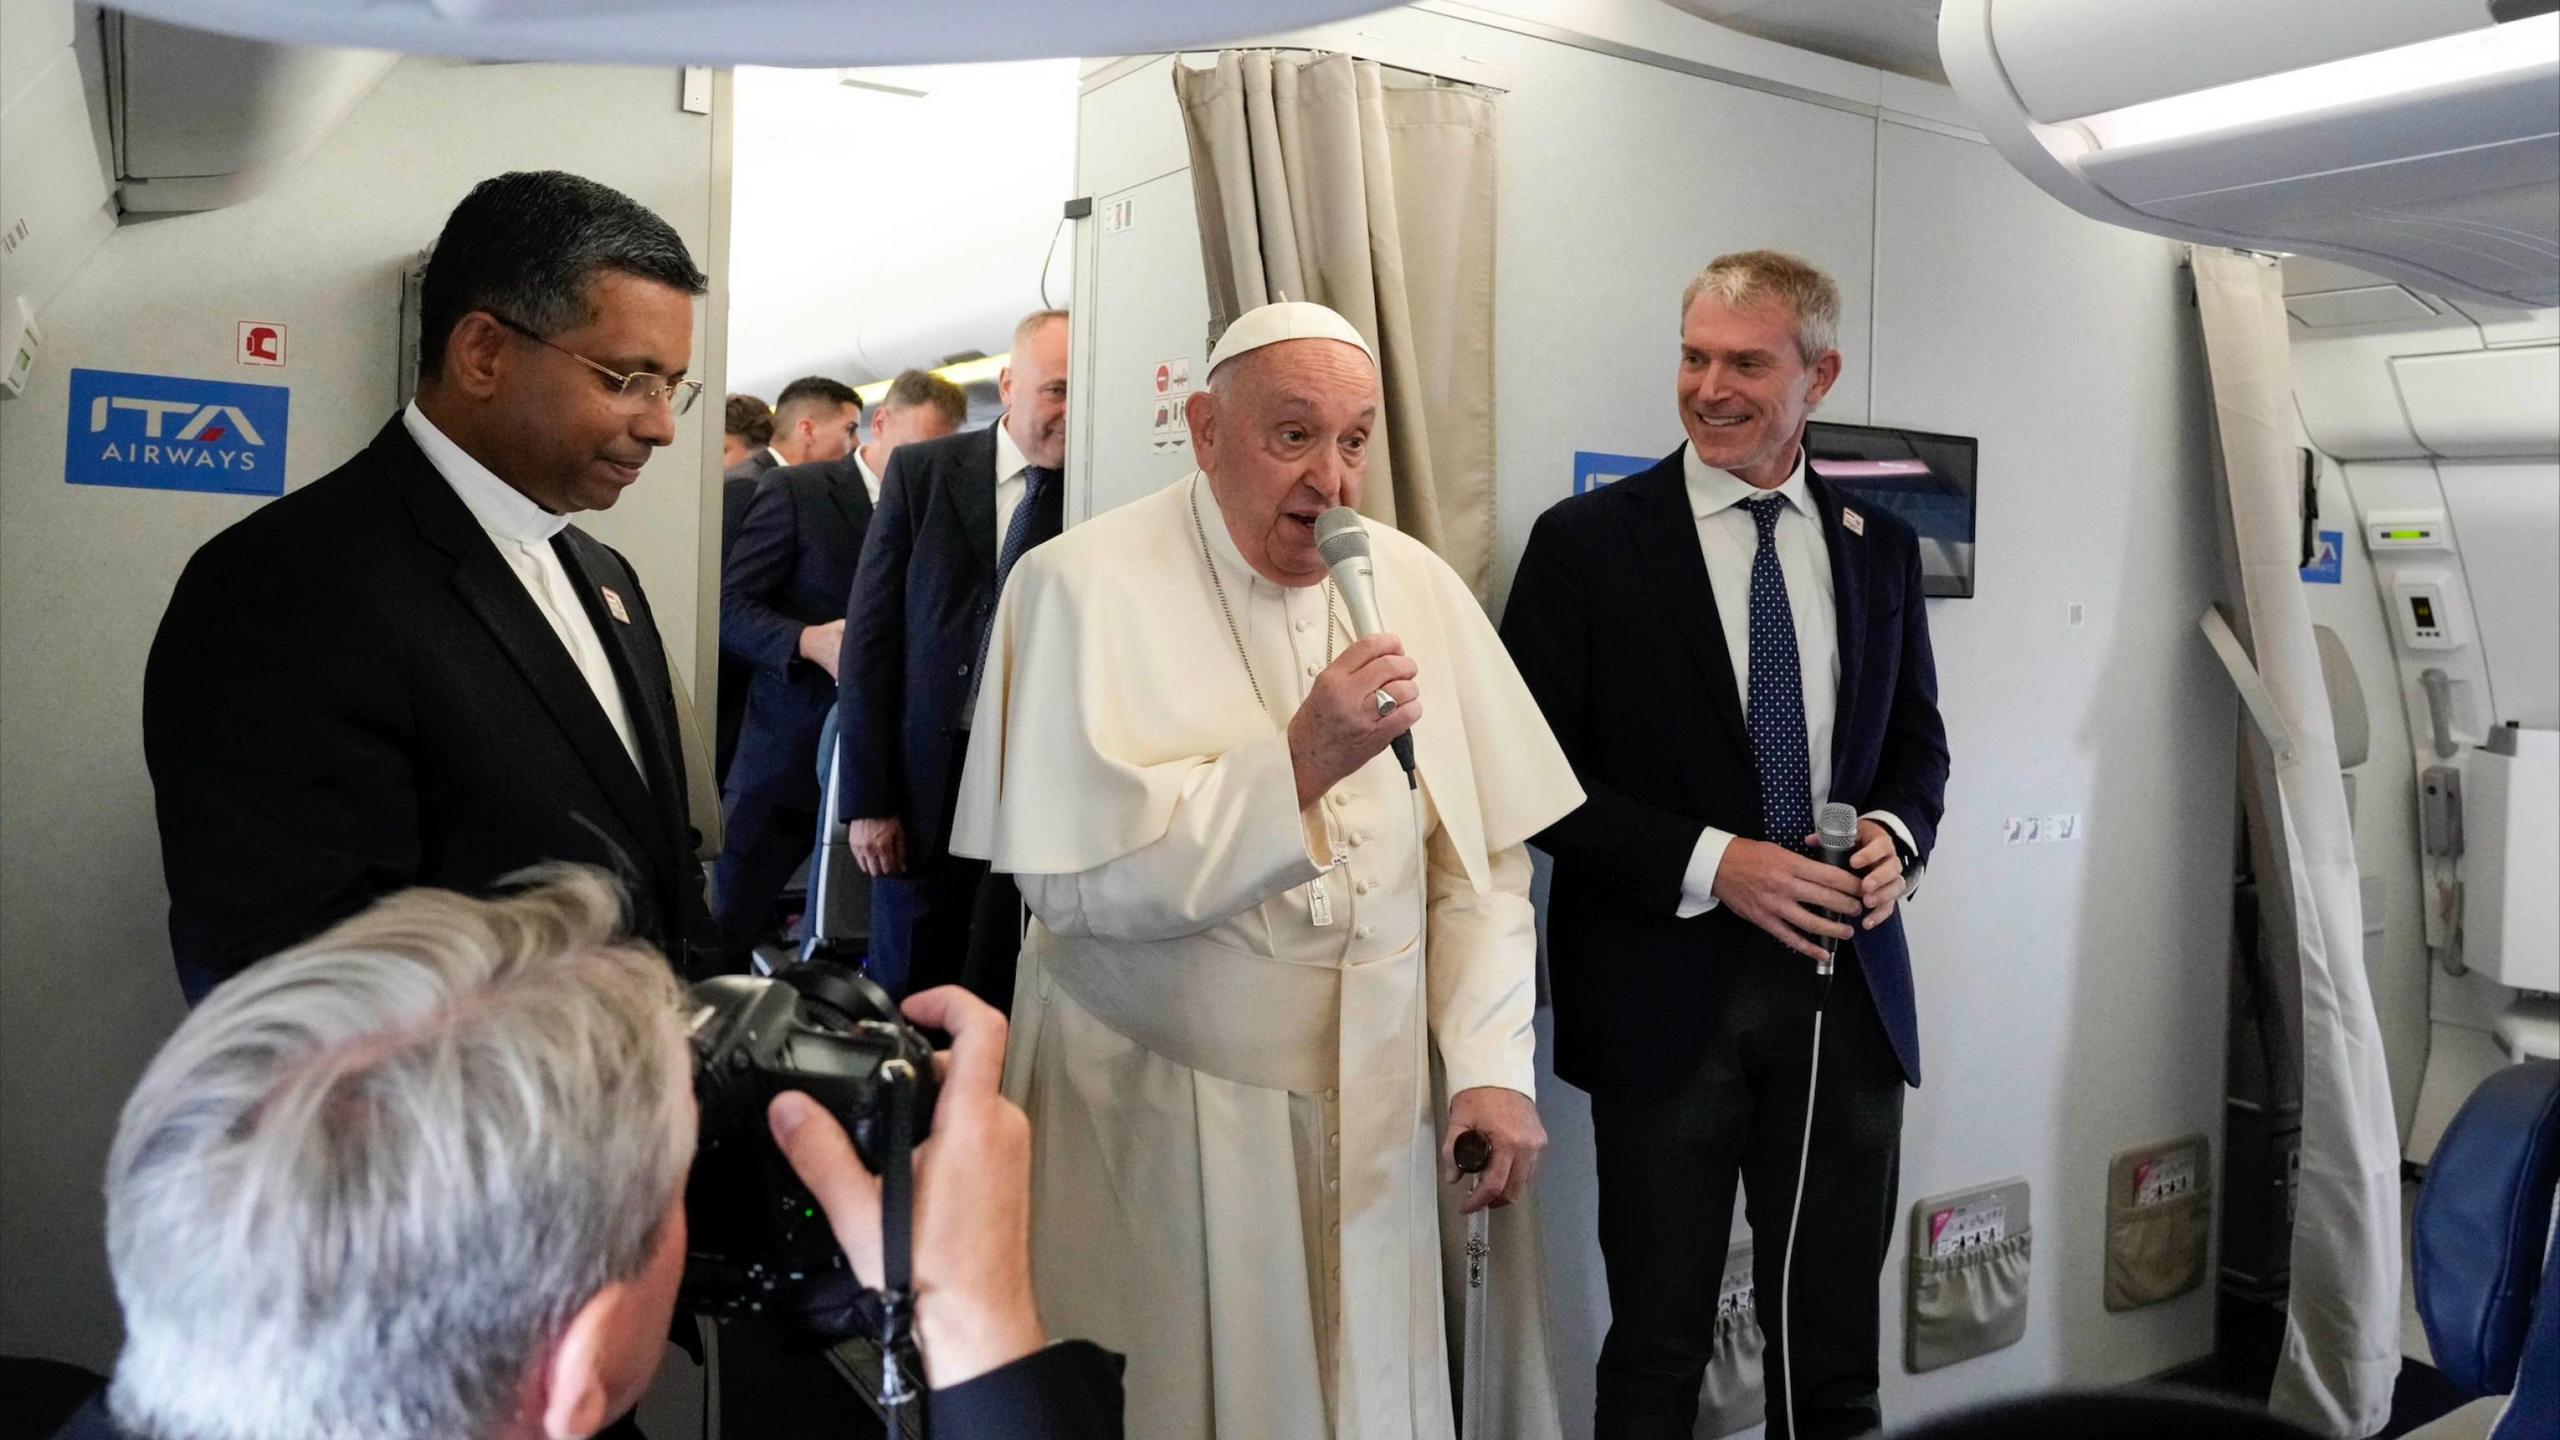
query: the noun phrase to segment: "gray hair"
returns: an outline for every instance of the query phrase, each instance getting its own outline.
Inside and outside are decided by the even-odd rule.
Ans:
[[[565,1323],[607,1284],[639,1274],[675,1213],[696,1137],[675,976],[647,946],[621,942],[621,895],[601,874],[560,865],[518,877],[532,887],[493,901],[422,889],[390,897],[311,942],[252,967],[215,991],[159,1052],[124,1109],[106,1174],[108,1249],[127,1334],[110,1393],[116,1419],[137,1433],[202,1440],[452,1440],[495,1433]]]
[[[1014,328],[1012,342],[1013,348],[1018,350],[1027,345],[1042,328],[1052,322],[1065,322],[1069,320],[1069,312],[1062,308],[1044,308],[1031,312],[1023,317]]]
[[[1797,344],[1802,360],[1809,366],[1834,347],[1842,301],[1835,282],[1818,268],[1799,258],[1779,252],[1762,250],[1727,254],[1714,260],[1684,288],[1681,303],[1682,322],[1701,295],[1711,295],[1730,309],[1747,310],[1773,301],[1785,305],[1794,316]]]

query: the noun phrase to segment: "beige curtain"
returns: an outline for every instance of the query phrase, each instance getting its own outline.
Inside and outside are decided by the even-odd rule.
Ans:
[[[2283,860],[2286,884],[2266,892],[2289,902],[2300,973],[2301,1147],[2286,1333],[2270,1400],[2273,1413],[2337,1440],[2371,1436],[2387,1424],[2398,1369],[2401,1252],[2399,1149],[2396,1116],[2363,960],[2359,875],[2327,688],[2299,574],[2295,411],[2281,273],[2264,257],[2199,247],[2191,251],[2254,669],[2276,713],[2269,722],[2276,793],[2269,840]]]
[[[1211,343],[1242,312],[1284,297],[1327,304],[1353,322],[1380,354],[1385,403],[1360,510],[1425,542],[1485,597],[1494,550],[1493,361],[1495,94],[1344,56],[1227,51],[1211,69],[1173,68],[1189,142],[1211,309]]]

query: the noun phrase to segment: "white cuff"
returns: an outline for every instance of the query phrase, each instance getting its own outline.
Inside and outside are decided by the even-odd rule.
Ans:
[[[1675,912],[1677,918],[1692,918],[1715,909],[1720,903],[1713,894],[1713,885],[1726,850],[1736,837],[1730,832],[1710,826],[1703,829],[1684,874],[1680,902]]]
[[[1906,824],[1898,815],[1886,810],[1875,810],[1864,813],[1860,818],[1874,820],[1898,838],[1902,847],[1913,854],[1913,862],[1906,868],[1904,878],[1906,889],[1903,899],[1908,900],[1915,893],[1925,865],[1919,858],[1918,848]]]

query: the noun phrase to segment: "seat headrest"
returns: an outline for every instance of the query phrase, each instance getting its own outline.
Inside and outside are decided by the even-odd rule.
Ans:
[[[2455,1385],[2474,1395],[2504,1394],[2513,1389],[2552,1235],[2555,1186],[2560,1186],[2560,1061],[2536,1061],[2507,1067],[2492,1075],[2466,1100],[2435,1149],[2417,1205],[2414,1227],[2414,1278],[2418,1308],[2439,1370]]]

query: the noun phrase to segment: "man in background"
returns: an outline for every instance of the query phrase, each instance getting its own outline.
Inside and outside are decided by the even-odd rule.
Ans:
[[[966,416],[966,396],[948,380],[912,369],[898,376],[872,414],[870,441],[835,459],[767,471],[746,510],[723,572],[720,633],[724,661],[737,661],[751,676],[737,752],[724,787],[724,847],[714,871],[714,911],[731,968],[746,970],[753,947],[768,936],[776,897],[814,845],[819,797],[817,770],[822,731],[835,710],[845,611],[882,472],[901,444],[948,435]]]
[[[768,446],[773,437],[772,408],[759,397],[745,394],[732,394],[727,397],[724,415],[724,444],[722,470],[736,465]]]
[[[572,174],[506,174],[476,186],[447,220],[424,274],[417,396],[347,465],[262,507],[200,548],[180,577],[145,664],[143,729],[162,842],[175,966],[191,1003],[248,963],[304,940],[387,893],[422,884],[474,893],[531,864],[562,859],[606,868],[629,888],[636,930],[689,971],[717,964],[702,892],[667,656],[642,587],[622,556],[570,523],[571,514],[613,507],[701,393],[684,375],[692,348],[693,301],[706,284],[674,229],[625,195]]]
[[[754,479],[742,477],[742,483],[729,483],[725,474],[753,457],[764,455],[773,437],[772,408],[755,395],[733,394],[727,398],[724,417],[723,500],[720,558],[724,573],[746,505],[754,490]],[[723,651],[718,659],[714,783],[725,788],[745,710],[751,671],[745,663],[733,659]]]
[[[69,1440],[322,1440],[570,1440],[595,1434],[636,1405],[662,1359],[689,1247],[684,1195],[699,1125],[679,986],[659,955],[620,936],[621,898],[600,874],[562,865],[501,900],[419,889],[391,897],[305,945],[252,967],[188,1019],[154,1059],[125,1107],[106,1169],[107,1245],[125,1336],[111,1386],[60,1433]],[[916,1152],[915,1307],[934,1434],[1055,1440],[1117,1435],[1119,1399],[1111,1358],[1087,1343],[1046,1346],[1034,1305],[1022,1218],[1028,1204],[1028,1133],[1022,1115],[996,1093],[1005,1022],[967,996],[947,991],[912,1001],[911,1017],[954,1034],[929,1141]],[[773,1140],[823,1209],[860,1278],[878,1284],[880,1195],[835,1119],[806,1096],[785,1092],[767,1110]]]
[[[795,380],[785,387],[773,406],[768,443],[724,471],[724,481],[754,480],[769,470],[783,465],[811,463],[839,458],[855,445],[862,416],[860,399],[851,387],[828,377],[812,375]]]
[[[1506,607],[1503,637],[1590,798],[1532,841],[1555,859],[1548,919],[1557,1075],[1591,1094],[1610,1326],[1597,1366],[1595,1437],[1689,1437],[1711,1348],[1737,1178],[1746,1192],[1760,1298],[1771,1439],[1862,1435],[1880,1430],[1877,1283],[1894,1227],[1903,1090],[1920,1079],[1911,960],[1897,906],[1934,843],[1948,770],[1915,534],[1890,512],[1848,500],[1808,473],[1803,427],[1839,375],[1837,285],[1795,257],[1758,250],[1715,259],[1682,295],[1674,398],[1687,443],[1648,471],[1553,506],[1536,521]],[[1847,870],[1811,855],[1816,806],[1844,802],[1861,814]],[[1837,977],[1816,968],[1836,946]]]
[[[890,462],[848,606],[840,680],[841,817],[847,820],[849,850],[863,872],[873,877],[870,968],[893,995],[958,981],[1000,1008],[1009,1006],[1019,935],[1019,899],[1008,879],[990,880],[986,863],[949,854],[949,831],[977,685],[1002,581],[1021,554],[1062,530],[1069,330],[1065,311],[1043,309],[1020,321],[999,386],[1006,411],[995,426],[907,446]]]

